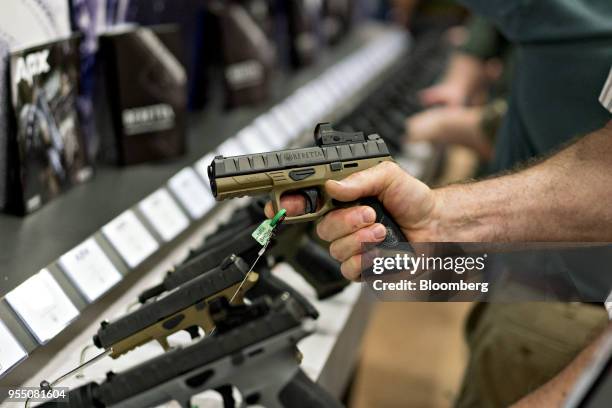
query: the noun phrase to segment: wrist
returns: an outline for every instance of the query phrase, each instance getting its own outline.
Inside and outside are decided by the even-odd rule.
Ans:
[[[490,242],[504,240],[501,231],[503,231],[501,220],[496,214],[483,212],[475,196],[471,191],[470,184],[449,186],[432,190],[434,204],[427,217],[408,235],[416,242]]]

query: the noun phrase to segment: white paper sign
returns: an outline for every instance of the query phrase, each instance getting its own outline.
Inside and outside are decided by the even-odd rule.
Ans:
[[[215,200],[210,190],[202,182],[198,177],[195,171],[191,168],[185,168],[169,180],[168,185],[172,191],[187,210],[190,216],[194,219],[200,218],[210,209],[214,206]]]
[[[285,142],[282,133],[281,124],[269,113],[259,117],[255,120],[254,124],[257,130],[268,143],[275,148],[279,148],[284,146]]]
[[[216,150],[222,155],[228,157],[233,156],[242,155],[247,153],[244,147],[238,142],[236,138],[230,138],[220,145]]]
[[[134,268],[140,264],[154,252],[159,246],[153,237],[135,215],[132,210],[127,210],[102,228],[103,234],[117,251],[130,268]]]
[[[296,97],[290,97],[283,102],[281,106],[284,111],[289,118],[294,121],[297,132],[296,136],[302,133],[306,128],[308,124],[308,111],[307,113],[308,107],[305,105],[298,105]]]
[[[206,155],[196,162],[194,166],[197,172],[200,176],[204,182],[204,184],[210,191],[210,181],[208,175],[208,166],[210,166],[214,158],[220,154],[214,152]]]
[[[161,188],[140,202],[139,208],[146,218],[159,234],[165,242],[170,241],[187,228],[189,224],[189,219],[184,214],[165,188]]]
[[[282,105],[277,105],[271,110],[271,114],[276,118],[282,127],[280,134],[284,145],[290,141],[296,136],[299,131],[298,126],[294,117],[292,117],[291,112],[287,111]]]
[[[326,87],[321,79],[318,79],[311,88],[315,97],[319,101],[319,105],[321,108],[321,115],[324,116],[328,114],[332,107],[333,103],[333,98],[327,90]]]
[[[312,108],[312,106],[309,102],[308,98],[302,93],[296,93],[287,100],[288,104],[295,113],[300,121],[302,129],[306,129],[312,127],[313,123],[316,119],[316,112]]]
[[[266,152],[273,148],[266,139],[264,139],[261,135],[255,128],[251,127],[245,128],[236,135],[237,139],[241,145],[245,146],[247,153],[257,153]]]
[[[306,86],[302,92],[306,95],[307,99],[311,102],[308,103],[312,106],[314,118],[315,121],[319,120],[325,112],[325,103],[319,99],[319,95],[317,91],[317,86],[315,82],[311,82],[310,84]]]
[[[18,363],[27,357],[27,353],[2,321],[0,321],[0,378]]]
[[[10,306],[19,316],[40,344],[44,344],[50,340],[59,333],[79,315],[78,310],[63,291],[48,270],[44,269],[30,278],[6,295],[6,299]]]
[[[65,273],[87,300],[89,302],[93,302],[105,293],[122,279],[121,275],[93,238],[89,238],[84,242],[60,257],[59,264]]]

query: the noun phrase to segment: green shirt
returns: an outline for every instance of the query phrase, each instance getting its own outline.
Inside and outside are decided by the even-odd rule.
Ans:
[[[609,118],[609,113],[598,103],[598,97],[612,62],[612,0],[460,0],[468,7],[492,21],[508,39],[517,45],[516,57],[508,112],[497,141],[496,157],[492,170],[497,171],[507,169],[532,157],[543,155],[576,136],[585,134],[603,126]]]

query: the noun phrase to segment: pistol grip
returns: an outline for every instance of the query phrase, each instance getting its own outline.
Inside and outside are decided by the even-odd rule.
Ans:
[[[380,223],[386,227],[387,231],[386,238],[377,246],[386,249],[393,249],[398,247],[400,243],[406,244],[407,240],[400,227],[387,211],[379,200],[375,197],[367,197],[357,201],[356,204],[361,205],[368,206],[374,209],[376,213],[376,222]]]

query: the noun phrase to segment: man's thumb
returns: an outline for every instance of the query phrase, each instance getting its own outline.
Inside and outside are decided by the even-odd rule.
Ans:
[[[363,197],[381,197],[394,179],[398,176],[398,172],[403,172],[395,163],[387,161],[379,164],[373,167],[353,174],[340,181],[335,181],[331,180],[326,182],[325,187],[328,194],[334,199],[345,202],[349,201],[353,201]]]

